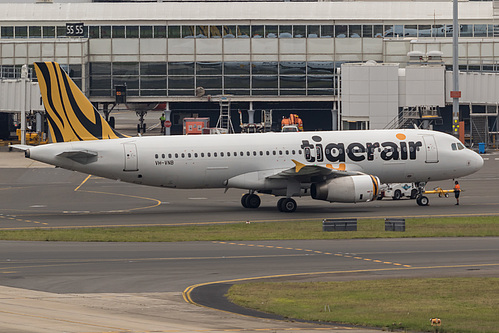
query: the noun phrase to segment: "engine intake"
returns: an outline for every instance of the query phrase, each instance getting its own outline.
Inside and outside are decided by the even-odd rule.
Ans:
[[[313,183],[311,186],[311,198],[318,200],[322,200],[332,202],[343,202],[347,203],[364,202],[374,200],[378,195],[380,182],[378,177],[370,175],[358,175],[354,176],[348,176],[335,178],[322,183]]]

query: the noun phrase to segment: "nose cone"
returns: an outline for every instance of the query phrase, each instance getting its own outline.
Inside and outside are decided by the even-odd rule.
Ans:
[[[484,161],[482,157],[479,154],[475,153],[474,160],[473,159],[474,165],[474,171],[478,171],[479,170],[483,167],[484,163]]]

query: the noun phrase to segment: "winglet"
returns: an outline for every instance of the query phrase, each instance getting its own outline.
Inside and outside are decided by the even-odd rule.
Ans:
[[[295,172],[298,173],[302,168],[306,166],[306,165],[293,159],[292,160],[295,164]]]

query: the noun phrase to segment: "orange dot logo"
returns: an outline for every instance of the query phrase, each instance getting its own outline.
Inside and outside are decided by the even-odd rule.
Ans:
[[[406,135],[405,135],[401,133],[397,134],[396,135],[397,139],[401,140],[405,140],[406,139]]]

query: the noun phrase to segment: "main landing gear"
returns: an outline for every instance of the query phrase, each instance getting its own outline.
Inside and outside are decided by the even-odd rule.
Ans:
[[[257,208],[261,205],[261,200],[259,196],[252,191],[248,193],[244,194],[241,198],[241,203],[244,208]],[[280,212],[286,212],[290,213],[295,211],[297,207],[297,204],[295,200],[291,198],[280,198],[277,203],[277,207]]]
[[[295,200],[291,198],[280,198],[277,203],[277,207],[280,212],[285,212],[290,213],[295,211],[297,207],[297,204]]]
[[[241,203],[244,208],[257,208],[260,206],[261,202],[261,201],[260,197],[252,192],[251,192],[243,195],[241,199]]]

